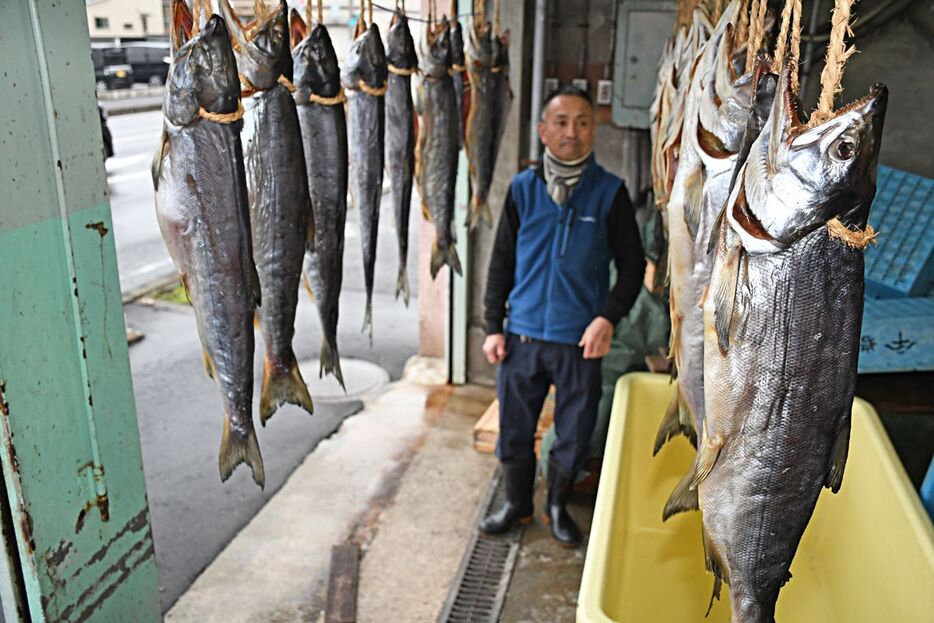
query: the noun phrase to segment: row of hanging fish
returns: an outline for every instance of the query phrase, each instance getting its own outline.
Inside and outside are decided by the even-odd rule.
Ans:
[[[359,212],[367,298],[364,327],[372,330],[372,294],[378,224],[384,169],[389,172],[399,240],[398,293],[408,305],[409,287],[406,273],[409,209],[413,181],[417,178],[424,212],[434,223],[438,234],[432,250],[432,277],[445,263],[460,273],[452,232],[457,157],[462,135],[462,88],[455,79],[473,62],[476,74],[499,73],[499,91],[472,90],[471,109],[490,109],[487,99],[508,91],[505,50],[493,61],[468,48],[465,62],[459,24],[444,21],[426,31],[420,64],[404,13],[394,13],[385,49],[377,26],[360,21],[342,71],[325,25],[319,23],[312,28],[282,0],[274,10],[258,1],[256,20],[243,25],[227,0],[218,3],[224,16],[210,15],[197,0],[192,12],[184,0],[172,0],[172,58],[163,109],[164,131],[152,166],[159,226],[194,309],[207,372],[219,384],[225,416],[219,459],[220,478],[225,481],[239,464],[246,463],[260,487],[265,480],[262,458],[252,420],[254,321],[263,334],[265,348],[259,419],[264,424],[282,403],[293,403],[311,413],[314,407],[292,348],[299,284],[303,271],[317,306],[323,333],[319,372],[333,374],[343,386],[337,338],[348,190]],[[467,118],[466,131],[476,147],[487,134],[499,138],[502,128],[476,114]],[[482,164],[471,168],[475,193],[487,193],[495,154],[485,145]],[[472,39],[484,44],[503,41],[485,21],[472,29]],[[417,132],[410,76],[422,71]]]
[[[762,52],[746,68],[747,42],[739,40],[740,1],[732,0],[713,27],[703,7],[670,41],[662,58],[653,112],[653,170],[657,203],[667,216],[673,356],[678,388],[657,435],[655,453],[672,437],[683,433],[698,447],[694,465],[669,498],[662,517],[700,508],[708,570],[715,574],[714,594],[718,597],[721,580],[729,583],[733,622],[772,622],[780,589],[790,578],[789,568],[823,486],[836,492],[841,486],[849,439],[851,405],[854,396],[863,300],[863,249],[875,236],[868,224],[887,98],[886,87],[876,84],[866,97],[829,113],[803,119],[798,102],[796,60],[778,65]]]

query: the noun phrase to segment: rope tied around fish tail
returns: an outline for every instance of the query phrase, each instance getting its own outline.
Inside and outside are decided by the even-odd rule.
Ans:
[[[311,93],[309,95],[308,102],[325,106],[335,106],[343,103],[347,100],[342,86],[337,95],[332,97],[326,97]]]
[[[452,76],[458,73],[462,73],[466,71],[466,66],[458,64],[452,64],[449,72]]]
[[[357,87],[365,94],[376,97],[381,97],[386,94],[388,87],[387,83],[384,82],[382,86],[378,87],[373,87],[369,85],[362,79],[359,79]]]
[[[821,91],[817,108],[811,116],[809,125],[813,127],[825,121],[833,116],[834,101],[837,94],[843,91],[841,84],[845,65],[847,61],[856,51],[855,45],[847,47],[845,40],[847,36],[853,37],[851,22],[851,10],[855,0],[836,0],[832,15],[832,26],[825,59],[825,64],[821,74]]]
[[[295,93],[297,90],[297,88],[292,81],[288,79],[285,75],[280,75],[277,80],[278,84],[282,85],[284,87],[291,93]]]
[[[249,97],[260,91],[269,90],[267,89],[261,89],[252,84],[247,77],[242,74],[239,74],[239,79],[241,83],[241,97]],[[280,84],[287,89],[290,93],[294,93],[297,91],[297,87],[284,75],[280,75],[277,80],[277,83]]]
[[[852,230],[836,217],[835,217],[827,222],[828,233],[831,238],[839,240],[851,248],[862,250],[871,244],[877,244],[878,233],[868,223],[864,230]]]
[[[419,71],[417,67],[407,68],[401,68],[389,63],[387,66],[388,71],[396,75],[403,76],[411,76]]]
[[[205,120],[217,123],[226,124],[233,123],[241,119],[244,115],[244,109],[242,103],[238,101],[237,111],[229,113],[215,113],[207,111],[203,107],[199,107],[198,112],[199,116]]]

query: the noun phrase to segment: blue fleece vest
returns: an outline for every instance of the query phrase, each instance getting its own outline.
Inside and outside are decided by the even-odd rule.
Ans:
[[[606,226],[607,215],[623,183],[621,179],[607,172],[591,158],[569,200],[563,205],[556,204],[548,194],[545,181],[533,170],[529,169],[515,176],[511,188],[519,219],[514,284],[509,296],[508,331],[541,340],[576,345],[588,325],[603,309],[609,286],[609,266],[612,256]]]

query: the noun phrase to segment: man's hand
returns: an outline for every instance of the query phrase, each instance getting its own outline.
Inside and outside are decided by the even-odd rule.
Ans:
[[[489,363],[494,364],[500,363],[506,357],[506,341],[505,336],[501,333],[487,335],[483,344],[482,349]]]
[[[609,351],[614,329],[612,323],[607,319],[601,316],[597,316],[587,327],[578,345],[584,348],[583,355],[583,359],[598,359],[607,355]],[[483,349],[486,351],[486,344]]]

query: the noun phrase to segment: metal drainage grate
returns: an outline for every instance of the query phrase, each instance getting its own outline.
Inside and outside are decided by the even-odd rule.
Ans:
[[[488,535],[479,533],[475,527],[438,623],[494,623],[498,621],[515,564],[523,528],[518,527],[503,535]],[[503,503],[506,494],[501,470],[498,470],[485,495],[480,507],[482,517]]]

